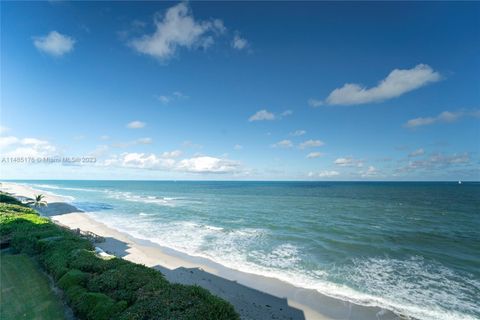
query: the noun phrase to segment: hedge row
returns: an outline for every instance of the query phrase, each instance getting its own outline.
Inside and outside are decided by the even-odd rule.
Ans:
[[[16,205],[0,203],[0,235],[2,239],[10,238],[12,247],[16,250],[33,256],[55,280],[57,284],[64,292],[68,303],[80,319],[96,320],[111,319],[129,320],[142,319],[240,319],[230,304],[211,294],[206,290],[197,286],[188,286],[169,283],[159,271],[118,258],[104,259],[97,256],[91,243],[77,235],[56,225],[49,220],[39,216],[34,210]]]

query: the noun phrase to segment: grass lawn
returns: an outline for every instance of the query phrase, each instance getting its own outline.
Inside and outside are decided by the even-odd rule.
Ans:
[[[0,253],[0,259],[1,265],[0,270],[1,274],[0,319],[4,320],[25,319],[65,319],[63,306],[60,300],[52,291],[50,287],[48,278],[40,271],[32,260],[27,255],[21,254]]]

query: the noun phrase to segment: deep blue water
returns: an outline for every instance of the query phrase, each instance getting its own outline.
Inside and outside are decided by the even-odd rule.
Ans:
[[[114,181],[21,181],[41,190],[71,197],[71,202],[105,224],[138,237],[150,240],[192,255],[207,257],[232,268],[279,278],[299,286],[315,289],[325,294],[363,304],[385,307],[422,319],[480,319],[480,183],[432,182],[212,182]]]

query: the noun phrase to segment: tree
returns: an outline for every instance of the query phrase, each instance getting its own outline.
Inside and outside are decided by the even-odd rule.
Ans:
[[[28,200],[28,204],[30,204],[34,206],[35,207],[47,206],[47,202],[44,200],[45,196],[46,195],[40,194],[36,195],[34,195],[34,199],[29,201]]]

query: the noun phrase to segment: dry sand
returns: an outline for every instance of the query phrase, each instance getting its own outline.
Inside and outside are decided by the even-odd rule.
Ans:
[[[47,207],[39,210],[43,215],[48,216],[54,221],[74,229],[78,228],[84,231],[90,231],[105,238],[105,242],[96,245],[105,251],[122,258],[160,270],[169,281],[185,284],[195,284],[203,287],[231,303],[243,319],[379,319],[383,320],[400,318],[397,314],[379,308],[362,306],[326,296],[315,290],[300,288],[280,280],[248,273],[228,268],[205,258],[187,255],[169,248],[163,247],[151,242],[135,238],[111,228],[91,218],[87,213],[81,212],[72,205],[67,203],[68,199],[49,193],[41,192],[46,195]],[[26,197],[31,198],[40,192],[27,186],[11,183],[2,183],[1,189],[18,197]]]

